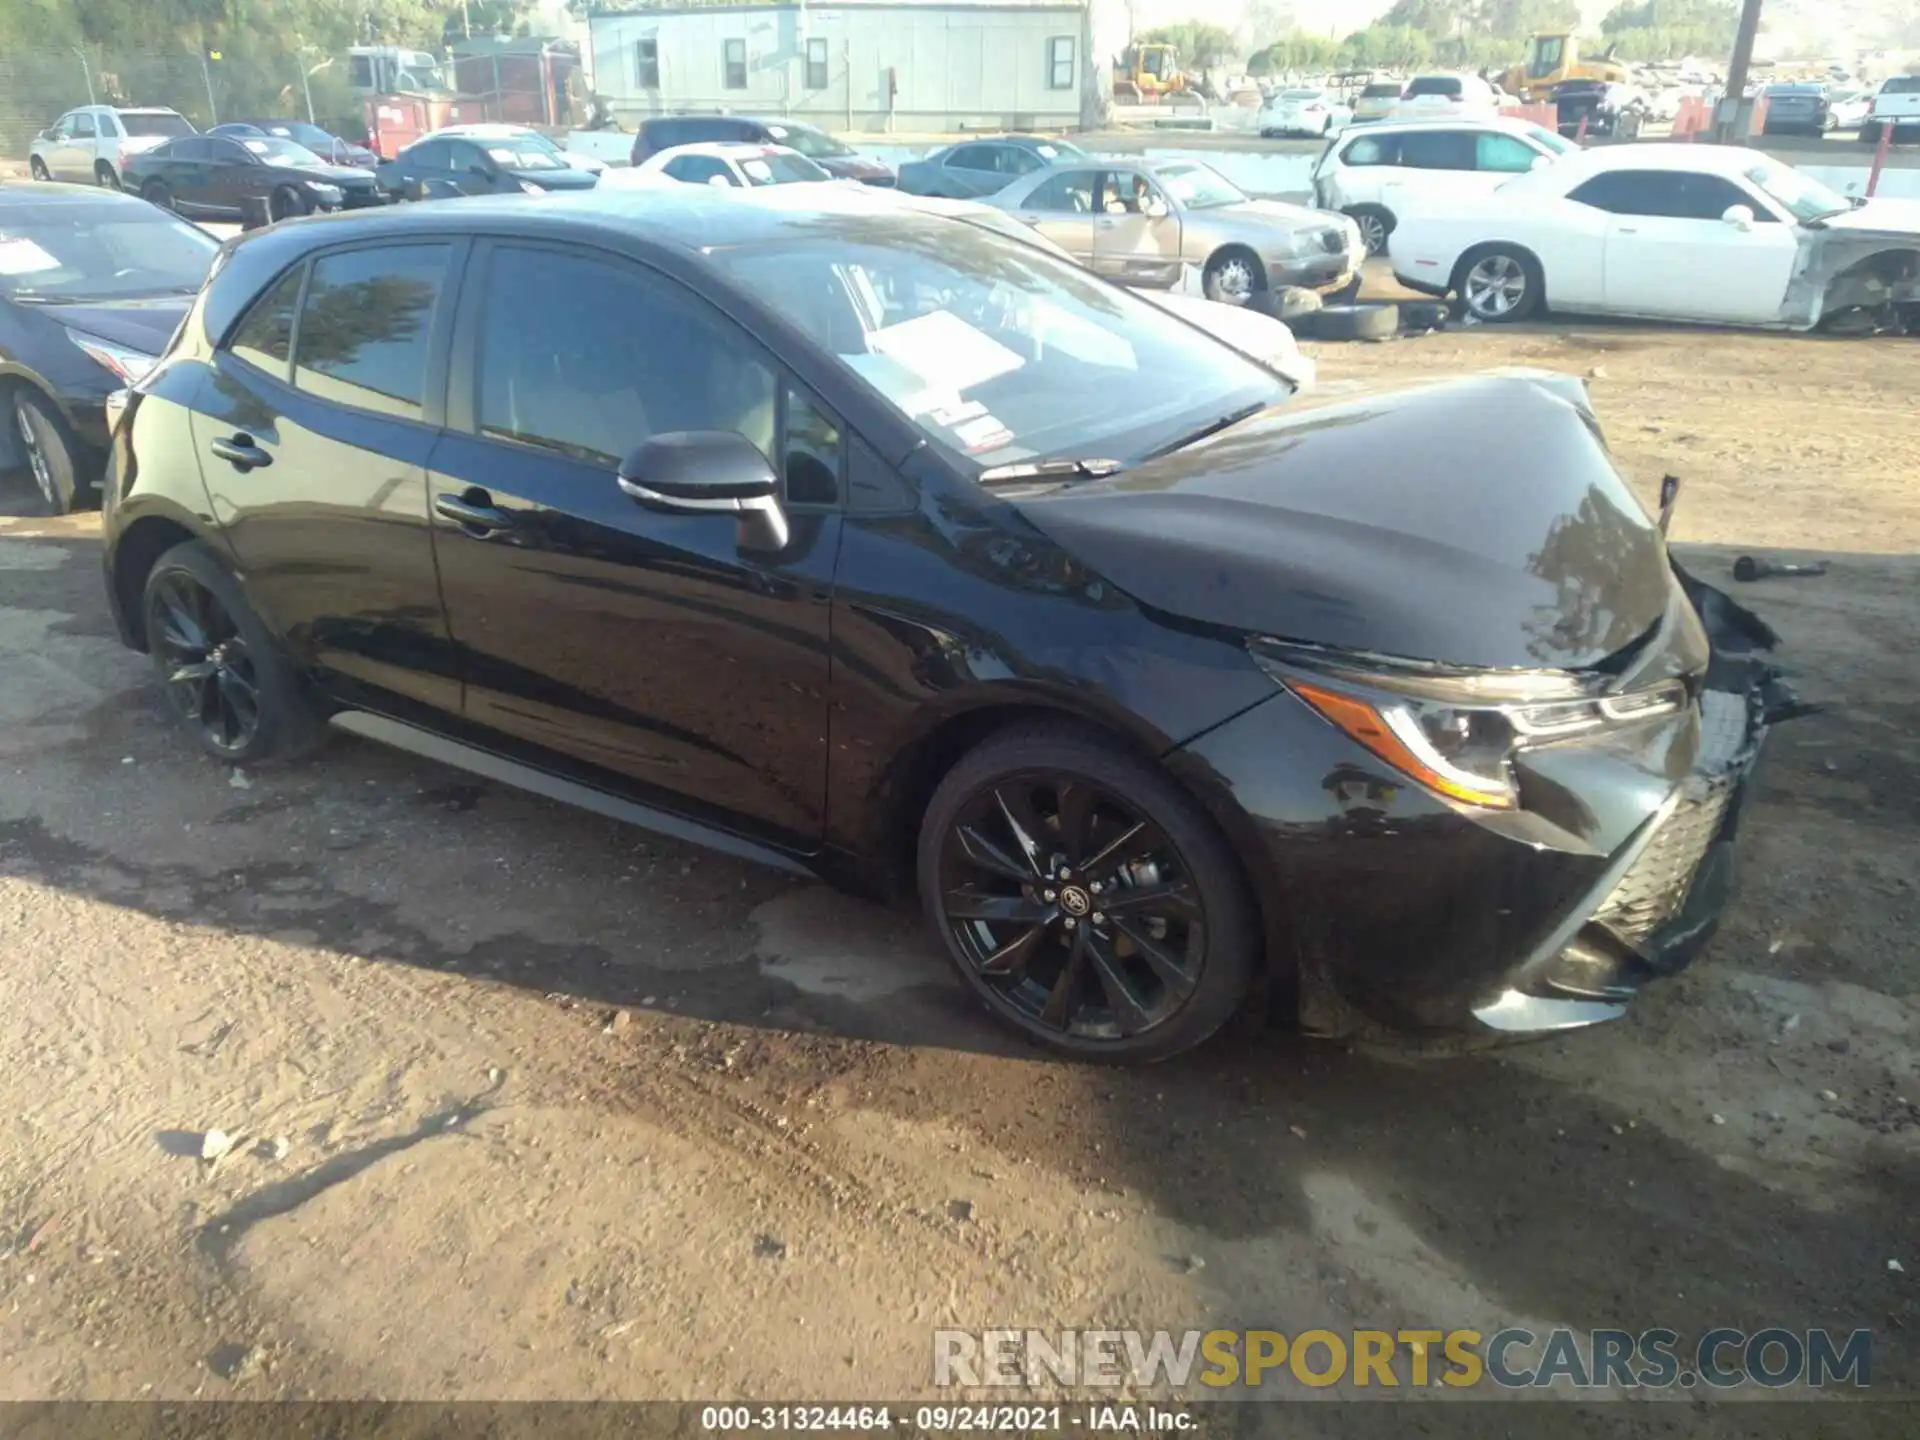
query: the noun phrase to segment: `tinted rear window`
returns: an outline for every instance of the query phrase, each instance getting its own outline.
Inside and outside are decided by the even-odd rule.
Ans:
[[[174,136],[191,135],[195,133],[193,126],[184,117],[177,114],[136,113],[123,111],[118,113],[120,122],[128,135],[133,137]]]
[[[1882,88],[1882,93],[1893,94],[1920,92],[1920,75],[1898,76],[1888,80]]]
[[[1463,89],[1462,82],[1456,77],[1422,77],[1415,80],[1408,86],[1403,98],[1413,98],[1425,95],[1456,97],[1461,96]]]
[[[1381,98],[1400,97],[1402,88],[1396,84],[1374,84],[1366,86],[1362,92],[1362,98]]]

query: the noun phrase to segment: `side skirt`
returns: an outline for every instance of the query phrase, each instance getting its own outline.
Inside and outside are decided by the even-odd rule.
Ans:
[[[813,878],[815,872],[803,863],[779,851],[682,816],[622,798],[401,721],[362,711],[341,711],[328,722],[337,729],[622,822],[792,874]]]

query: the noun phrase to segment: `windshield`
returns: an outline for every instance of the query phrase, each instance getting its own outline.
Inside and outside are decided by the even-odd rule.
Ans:
[[[1172,317],[1026,242],[930,216],[898,215],[877,226],[870,217],[820,216],[778,241],[715,250],[711,257],[743,285],[778,308],[951,455],[984,468],[1045,459],[1110,459],[1130,464],[1236,411],[1277,402],[1291,393],[1282,381]]]
[[[544,148],[528,139],[517,136],[511,140],[489,140],[482,145],[488,156],[502,169],[528,171],[542,171],[568,168],[556,149],[550,145]]]
[[[782,123],[766,125],[765,129],[770,141],[796,151],[802,155],[813,159],[850,156],[855,153],[851,148],[824,132],[809,126]]]
[[[95,208],[62,205],[36,215],[9,214],[0,219],[0,293],[18,302],[67,303],[198,291],[219,248],[218,242],[200,229],[158,210],[117,204]]]
[[[179,114],[170,112],[136,112],[120,111],[117,116],[129,137],[172,137],[192,135],[196,133],[192,124]]]
[[[742,159],[738,167],[751,186],[757,187],[787,183],[824,181],[832,178],[828,173],[802,155],[775,153]]]
[[[1803,172],[1768,160],[1749,168],[1745,173],[1748,180],[1803,223],[1850,211],[1853,207],[1848,200]]]
[[[1170,195],[1186,209],[1198,210],[1242,203],[1249,198],[1223,176],[1198,162],[1158,166],[1154,173]]]
[[[236,137],[239,144],[262,163],[298,167],[314,167],[327,163],[303,146],[288,140],[268,136],[264,137]]]

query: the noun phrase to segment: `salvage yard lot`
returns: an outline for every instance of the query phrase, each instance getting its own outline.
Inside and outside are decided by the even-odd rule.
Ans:
[[[1728,924],[1704,961],[1612,1027],[1491,1054],[1422,1059],[1244,1033],[1159,1069],[1114,1073],[1039,1059],[974,1014],[914,920],[345,739],[308,764],[231,776],[170,732],[144,663],[114,643],[97,576],[97,518],[0,520],[0,1055],[0,1396],[897,1397],[926,1393],[934,1326],[1596,1327],[1873,1327],[1875,1389],[1911,1390],[1920,1171],[1920,653],[1912,643],[1920,613],[1920,345],[1560,324],[1512,332],[1467,329],[1375,347],[1315,347],[1330,388],[1520,364],[1590,376],[1597,409],[1643,497],[1670,471],[1685,482],[1674,533],[1689,561],[1780,629],[1803,695],[1833,708],[1775,734]],[[1827,576],[1738,587],[1724,577],[1736,552],[1829,559]],[[1687,1405],[1660,1433],[1734,1434],[1744,1419]],[[211,1127],[240,1138],[216,1165],[195,1158]],[[1908,1417],[1880,1408],[1852,1417],[1897,1435]],[[1358,484],[1420,485],[1419,455],[1402,472]]]

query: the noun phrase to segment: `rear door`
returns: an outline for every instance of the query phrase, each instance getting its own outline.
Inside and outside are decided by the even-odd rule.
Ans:
[[[263,293],[220,347],[191,425],[214,515],[223,526],[252,600],[301,663],[338,694],[390,711],[413,703],[457,712],[460,697],[441,610],[428,517],[426,464],[439,431],[445,396],[429,377],[443,374],[453,276],[465,241],[411,240],[332,249],[290,269]]]
[[[479,249],[460,314],[448,433],[432,457],[437,548],[449,624],[463,664],[467,719],[590,767],[609,784],[658,797],[672,809],[795,846],[816,847],[822,834],[827,753],[829,620],[846,446],[839,422],[746,331],[686,287],[622,256],[500,240]],[[642,508],[615,483],[620,459],[653,435],[680,430],[731,430],[748,437],[783,470],[790,543],[776,554],[742,549],[739,525],[729,516],[664,514]]]
[[[1447,199],[1490,194],[1506,176],[1478,170],[1477,131],[1461,128],[1434,128],[1400,133],[1396,161],[1383,183],[1383,203],[1398,216],[1443,204]]]
[[[1064,249],[1083,265],[1092,269],[1095,257],[1095,201],[1101,172],[1094,168],[1077,168],[1058,171],[1039,183],[1013,213]]]
[[[208,159],[205,181],[208,206],[219,213],[236,218],[244,215],[244,200],[252,196],[267,196],[274,187],[268,172],[244,142],[225,137],[207,137]]]
[[[203,218],[207,215],[209,156],[212,138],[189,137],[166,143],[138,162],[139,173],[164,184],[171,195],[173,204],[184,216]]]

